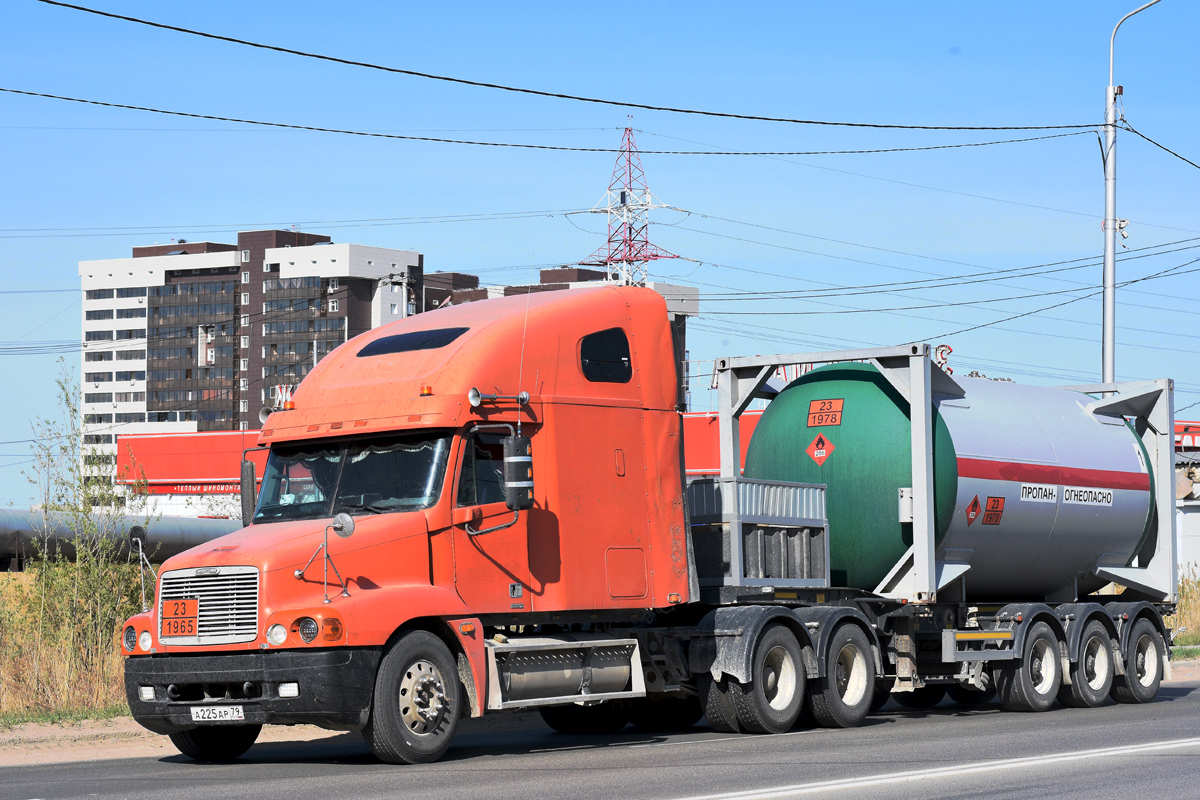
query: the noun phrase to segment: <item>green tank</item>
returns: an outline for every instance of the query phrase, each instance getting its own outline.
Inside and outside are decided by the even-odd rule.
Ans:
[[[899,522],[898,489],[912,486],[909,404],[871,364],[846,363],[817,368],[789,384],[765,409],[745,454],[745,478],[827,484],[826,503],[830,534],[831,584],[872,591],[912,544],[912,524]],[[958,490],[958,470],[954,446],[944,420],[934,411],[934,472],[936,540],[941,540],[950,524]]]

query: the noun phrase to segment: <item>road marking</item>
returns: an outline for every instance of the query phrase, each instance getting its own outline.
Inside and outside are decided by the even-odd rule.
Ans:
[[[1105,748],[1037,757],[996,760],[979,763],[853,778],[773,787],[763,789],[677,798],[676,800],[770,800],[838,790],[863,788],[947,777],[955,777],[1007,770],[1022,769],[1052,764],[1138,754],[1200,746],[1200,737],[1143,744]]]

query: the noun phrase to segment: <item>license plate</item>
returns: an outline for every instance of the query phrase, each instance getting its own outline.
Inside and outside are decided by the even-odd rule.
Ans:
[[[208,706],[190,707],[192,722],[213,722],[240,721],[244,720],[243,706],[238,705],[214,705]]]
[[[197,636],[198,616],[198,599],[194,598],[164,600],[162,604],[161,636]]]

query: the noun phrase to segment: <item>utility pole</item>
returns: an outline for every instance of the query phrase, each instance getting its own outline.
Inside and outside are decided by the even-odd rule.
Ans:
[[[1121,223],[1117,218],[1115,194],[1116,171],[1115,156],[1116,150],[1117,98],[1123,94],[1123,86],[1114,85],[1113,68],[1115,37],[1118,29],[1127,19],[1160,1],[1152,0],[1123,16],[1113,30],[1110,40],[1110,67],[1108,84],[1106,88],[1104,165],[1105,175],[1105,218],[1103,227],[1105,240],[1103,275],[1102,364],[1102,381],[1108,383],[1115,382],[1115,291],[1116,287],[1115,264],[1116,237]]]

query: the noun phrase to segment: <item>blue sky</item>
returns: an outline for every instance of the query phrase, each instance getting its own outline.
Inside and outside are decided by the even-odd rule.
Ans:
[[[691,212],[657,211],[652,236],[658,245],[690,259],[653,264],[655,277],[699,286],[709,299],[689,338],[692,358],[925,340],[952,344],[954,368],[1038,383],[1091,381],[1099,378],[1099,298],[954,336],[945,333],[1045,307],[1099,285],[1100,267],[912,292],[846,296],[844,287],[967,274],[1097,256],[1102,252],[1103,181],[1098,138],[1090,133],[1045,141],[914,153],[774,157],[644,156],[650,187],[663,202]],[[97,8],[217,33],[427,72],[581,95],[750,114],[883,123],[980,126],[1101,123],[1110,31],[1135,2],[647,4],[633,12],[607,4],[202,3],[185,5],[96,0]],[[237,229],[292,224],[345,241],[421,251],[428,270],[476,271],[493,284],[535,281],[537,265],[573,262],[600,246],[605,224],[600,215],[400,224],[401,218],[590,208],[604,195],[614,156],[385,140],[247,127],[0,94],[0,264],[6,290],[78,289],[78,260],[127,256],[132,246],[182,238],[232,241]],[[191,37],[21,0],[0,7],[0,87],[216,115],[349,129],[577,147],[617,147],[622,126],[633,124],[641,149],[843,150],[959,144],[1039,134],[865,130],[716,119],[533,97],[363,70]],[[1193,160],[1200,158],[1200,94],[1191,53],[1200,7],[1166,0],[1126,23],[1118,37],[1116,70],[1130,124]],[[1148,281],[1118,293],[1118,378],[1175,377],[1180,407],[1200,400],[1199,272]],[[1130,249],[1200,237],[1200,171],[1124,132],[1118,140],[1118,216],[1129,219]],[[0,294],[0,343],[79,339],[79,294]],[[28,438],[30,420],[52,403],[56,355],[0,355],[10,388],[0,400],[0,442]],[[0,444],[0,504],[29,502],[20,471],[26,444]],[[723,300],[733,290],[812,290],[825,286],[842,296],[740,303]],[[1119,264],[1119,280],[1138,278],[1196,259],[1198,249]],[[699,390],[693,404],[708,408],[707,392]],[[731,310],[793,314],[732,315]]]

